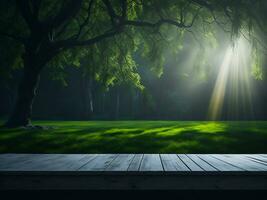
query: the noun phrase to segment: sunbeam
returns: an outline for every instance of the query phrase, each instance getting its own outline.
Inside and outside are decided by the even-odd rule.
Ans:
[[[250,84],[250,73],[249,68],[251,60],[249,55],[250,55],[251,50],[250,46],[246,40],[242,36],[233,45],[229,45],[227,49],[222,63],[220,67],[219,71],[212,94],[208,111],[208,120],[217,120],[221,119],[222,112],[225,105],[225,101],[226,93],[228,94],[227,111],[227,117],[231,119],[235,119],[240,111],[244,112],[248,112],[252,113],[251,97]],[[247,111],[242,109],[247,108]]]

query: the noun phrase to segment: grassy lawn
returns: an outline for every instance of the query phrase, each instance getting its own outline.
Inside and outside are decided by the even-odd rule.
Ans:
[[[256,121],[248,122],[216,122],[194,121],[97,121],[38,121],[33,124],[55,127],[53,129],[45,130],[32,130],[20,128],[18,129],[0,129],[0,153],[267,153],[267,122],[260,122]]]

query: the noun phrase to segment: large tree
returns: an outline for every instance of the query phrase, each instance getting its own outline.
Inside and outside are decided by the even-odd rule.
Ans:
[[[87,72],[105,84],[110,84],[127,80],[134,82],[136,86],[141,87],[140,78],[137,72],[133,56],[137,50],[152,61],[152,68],[161,66],[163,59],[161,55],[166,40],[171,40],[165,33],[169,33],[171,27],[177,28],[175,38],[182,36],[184,31],[195,25],[199,26],[205,24],[216,23],[224,28],[230,28],[231,33],[237,34],[245,24],[251,29],[254,24],[264,28],[257,11],[264,2],[260,0],[255,1],[251,0],[163,0],[57,0],[2,0],[0,4],[0,30],[1,50],[4,55],[1,61],[1,67],[6,67],[0,71],[6,72],[17,67],[22,67],[24,74],[18,89],[18,95],[14,110],[6,124],[9,127],[25,126],[30,125],[32,106],[41,71],[45,67],[49,67],[56,72],[56,76],[60,77],[65,65],[79,66],[81,62],[87,63]],[[202,32],[196,32],[198,36]],[[251,6],[255,8],[252,12]]]

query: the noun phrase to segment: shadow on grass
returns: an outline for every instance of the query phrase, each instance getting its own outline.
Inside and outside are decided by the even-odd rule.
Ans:
[[[153,121],[112,121],[68,122],[53,122],[38,122],[38,124],[54,126],[54,129],[46,130],[8,129],[0,128],[0,153],[267,153],[267,122],[199,122]]]

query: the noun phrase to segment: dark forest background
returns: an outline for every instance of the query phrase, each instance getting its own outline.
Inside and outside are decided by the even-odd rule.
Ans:
[[[78,68],[67,66],[65,76],[67,84],[56,80],[51,82],[51,75],[48,68],[42,72],[39,88],[33,107],[33,119],[38,120],[125,120],[203,120],[207,120],[207,113],[214,85],[218,71],[218,67],[213,67],[213,71],[210,76],[197,81],[194,75],[201,73],[198,68],[193,68],[188,74],[188,67],[179,62],[179,58],[172,57],[164,68],[163,74],[159,77],[145,66],[142,60],[139,59],[139,72],[145,89],[141,90],[130,84],[124,84],[116,85],[107,89],[98,82],[83,75],[82,70],[82,66]],[[266,86],[267,82],[263,80],[256,80],[251,76],[251,90],[252,94],[251,105],[251,111],[246,111],[247,105],[242,105],[242,96],[239,97],[240,103],[236,109],[235,115],[229,114],[228,104],[230,100],[226,94],[221,120],[267,120],[267,90]],[[1,81],[0,88],[1,101],[0,106],[0,117],[3,119],[7,118],[14,105],[16,96],[16,89],[17,83],[13,80],[19,80],[22,74],[21,71],[16,71],[10,81]],[[182,57],[186,56],[186,52],[183,53],[178,56]]]

